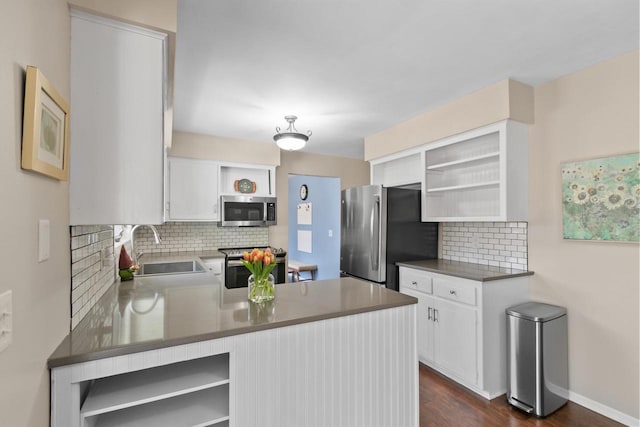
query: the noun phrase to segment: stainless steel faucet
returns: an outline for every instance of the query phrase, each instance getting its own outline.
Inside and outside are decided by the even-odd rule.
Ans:
[[[137,253],[135,245],[134,234],[135,230],[140,227],[146,227],[150,228],[154,235],[155,243],[157,244],[162,243],[158,232],[154,225],[143,224],[139,224],[135,225],[131,228],[131,243],[133,259],[134,264],[138,264],[138,259],[142,252],[139,254]]]

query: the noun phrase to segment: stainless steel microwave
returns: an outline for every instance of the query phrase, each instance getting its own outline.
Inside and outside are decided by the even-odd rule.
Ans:
[[[245,195],[239,196],[221,196],[221,226],[265,226],[276,225],[276,197],[258,197]]]

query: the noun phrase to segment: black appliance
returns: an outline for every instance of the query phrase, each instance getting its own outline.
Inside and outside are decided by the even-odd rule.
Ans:
[[[372,185],[344,189],[341,194],[341,258],[340,269],[342,274],[356,277],[380,284],[394,290],[399,291],[397,262],[437,258],[438,246],[438,223],[428,222],[421,222],[420,216],[421,208],[421,194],[419,190],[383,187],[378,185]]]
[[[225,286],[230,289],[236,288],[247,287],[248,283],[248,279],[251,273],[244,265],[241,260],[242,260],[244,252],[249,252],[256,247],[252,247],[236,248],[218,248],[219,251],[225,254]],[[276,266],[271,273],[274,277],[276,284],[285,283],[286,279],[286,251],[281,248],[270,248],[276,257]],[[257,247],[259,249],[263,250],[267,247]]]

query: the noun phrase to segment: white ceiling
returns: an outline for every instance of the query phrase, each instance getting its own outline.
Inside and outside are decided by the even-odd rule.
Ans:
[[[274,127],[286,128],[285,115],[298,115],[296,126],[300,132],[314,131],[305,151],[363,159],[363,141],[365,137],[503,79],[510,78],[532,85],[537,85],[639,47],[639,1],[634,0],[179,0],[175,80],[175,130],[273,143]]]

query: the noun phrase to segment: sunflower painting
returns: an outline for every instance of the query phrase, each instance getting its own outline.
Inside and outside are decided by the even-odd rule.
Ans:
[[[640,153],[635,153],[618,156],[571,163],[562,164],[562,177],[563,235],[565,239],[640,242]]]

